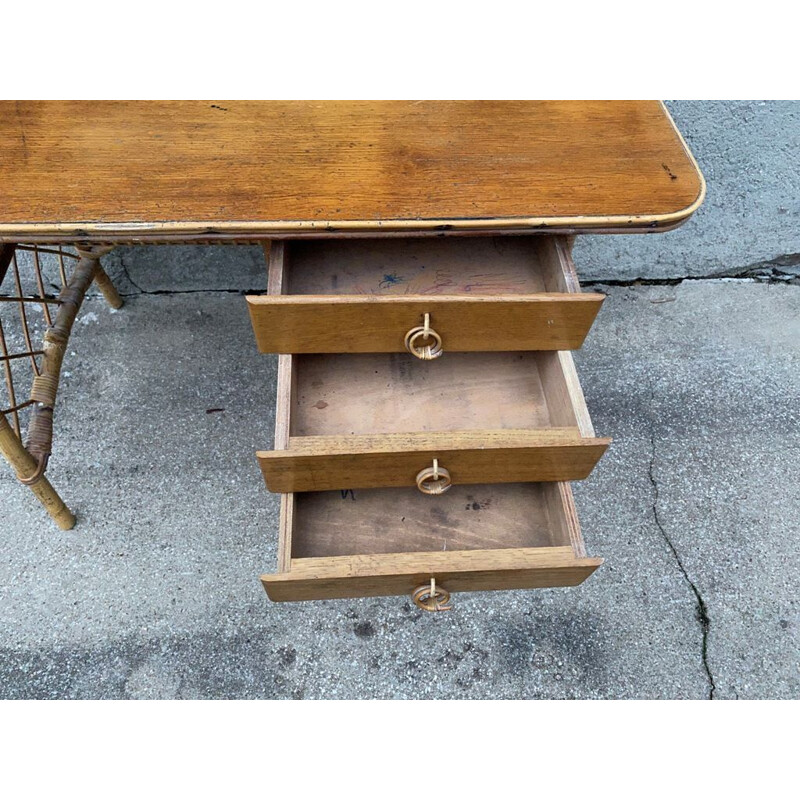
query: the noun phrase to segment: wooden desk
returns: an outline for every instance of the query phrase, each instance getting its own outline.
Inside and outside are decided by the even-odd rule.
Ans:
[[[92,266],[83,270],[83,282],[94,276],[110,291],[97,259],[113,243],[262,241],[269,264],[269,293],[247,299],[259,349],[280,354],[275,449],[257,454],[268,488],[282,494],[278,573],[261,578],[275,601],[411,592],[419,606],[440,611],[453,591],[571,585],[582,582],[602,561],[587,557],[568,481],[587,477],[611,440],[596,438],[569,351],[582,343],[604,298],[581,292],[570,253],[574,234],[666,231],[683,223],[702,202],[706,186],[694,160],[662,104],[655,102],[0,102],[0,242],[75,243]],[[18,472],[28,462],[16,451]]]
[[[28,102],[0,102],[0,237],[6,241],[135,241],[281,237],[314,234],[456,232],[557,232],[666,230],[683,223],[702,201],[705,183],[664,107],[656,102]]]

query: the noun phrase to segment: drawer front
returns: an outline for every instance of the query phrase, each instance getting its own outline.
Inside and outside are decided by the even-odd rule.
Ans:
[[[581,346],[605,297],[597,293],[582,294],[564,237],[542,236],[499,241],[491,238],[414,240],[277,242],[269,246],[269,294],[246,298],[258,347],[264,353],[391,353],[408,351],[423,357],[426,345],[433,345],[442,352],[481,352],[576,349]]]
[[[422,327],[427,313],[430,327],[440,338],[442,351],[449,352],[542,350],[571,350],[580,348],[598,312],[604,296],[596,294],[562,294],[475,298],[441,297],[434,299],[423,297],[294,297],[248,297],[249,309],[259,351],[266,353],[337,353],[402,352],[406,350],[405,340],[410,331]],[[416,342],[423,344],[422,336]]]
[[[297,492],[345,489],[416,486],[422,472],[431,466],[434,460],[443,471],[443,486],[500,482],[570,481],[586,478],[607,448],[610,439],[581,438],[577,429],[552,429],[548,431],[475,431],[467,433],[401,434],[378,436],[315,436],[290,438],[288,450],[258,452],[257,456],[268,489],[273,492]],[[423,481],[420,491],[425,491],[430,481]]]
[[[291,571],[287,573],[262,576],[262,582],[269,598],[274,601],[294,601],[410,594],[433,579],[448,592],[526,589],[574,586],[584,582],[602,563],[602,559],[576,557],[570,547],[476,551],[445,553],[396,554],[385,556],[363,556],[305,559],[292,562]]]

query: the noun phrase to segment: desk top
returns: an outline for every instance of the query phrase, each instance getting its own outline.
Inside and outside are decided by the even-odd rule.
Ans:
[[[124,241],[180,240],[428,232],[643,231],[672,229],[686,220],[702,201],[706,187],[695,162],[662,104],[655,101],[470,101],[256,102],[0,101],[0,241]]]

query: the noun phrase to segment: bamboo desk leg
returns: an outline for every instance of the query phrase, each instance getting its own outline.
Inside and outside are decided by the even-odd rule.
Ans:
[[[40,373],[34,377],[31,398],[36,401],[28,428],[28,447],[24,446],[0,411],[0,452],[10,463],[20,481],[28,485],[60,528],[69,531],[75,524],[75,518],[44,475],[50,453],[52,438],[52,419],[63,359],[74,321],[83,302],[85,294],[92,282],[96,284],[111,307],[118,309],[123,305],[123,301],[100,264],[100,258],[114,248],[106,246],[76,246],[80,259],[70,280],[60,294],[61,302],[53,324],[49,326],[44,338],[44,355]]]
[[[110,306],[115,309],[120,309],[124,304],[117,290],[108,276],[100,264],[100,258],[113,250],[112,246],[87,246],[79,245],[76,249],[82,260],[93,262],[93,280],[97,287],[101,292]]]
[[[37,462],[24,447],[7,421],[4,415],[0,413],[0,452],[9,462],[19,478],[23,480],[37,471]],[[39,480],[29,486],[53,519],[62,530],[70,530],[75,524],[75,518],[46,477],[42,476]]]

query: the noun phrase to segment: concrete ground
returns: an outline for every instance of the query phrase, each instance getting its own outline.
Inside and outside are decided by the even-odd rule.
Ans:
[[[253,451],[272,446],[276,359],[257,354],[241,291],[265,288],[263,262],[258,248],[143,248],[116,252],[108,267],[127,297],[125,310],[112,314],[99,298],[88,299],[75,335],[59,400],[51,478],[80,517],[70,533],[55,530],[31,496],[0,463],[0,697],[24,698],[800,698],[800,331],[800,284],[694,279],[674,285],[608,286],[608,300],[576,361],[596,430],[615,441],[590,478],[574,487],[588,551],[607,562],[579,588],[456,595],[453,612],[433,615],[418,611],[403,597],[272,605],[257,578],[275,567],[279,499],[265,491]]]
[[[725,276],[744,276],[754,271],[788,275],[800,268],[800,138],[800,101],[667,101],[667,108],[696,158],[708,184],[706,199],[689,222],[666,236],[580,236],[575,255],[585,280]]]

